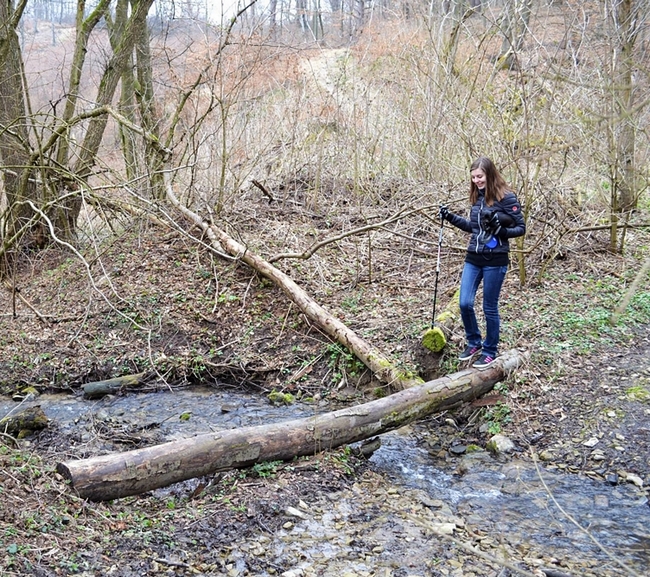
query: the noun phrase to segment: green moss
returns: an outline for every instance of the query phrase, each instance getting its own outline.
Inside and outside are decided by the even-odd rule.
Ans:
[[[499,453],[498,452],[498,446],[496,442],[492,440],[486,444],[486,449],[492,453],[495,454]]]
[[[646,402],[650,400],[650,391],[646,387],[640,386],[634,386],[626,389],[626,394],[630,399],[642,402]]]
[[[452,319],[456,319],[458,315],[451,311],[447,310],[448,311],[444,311],[437,317],[437,321],[442,324],[445,324],[448,320]]]
[[[479,446],[474,444],[469,444],[466,449],[466,453],[472,453],[476,452],[483,451],[482,447]]]
[[[273,404],[279,405],[283,404],[288,405],[295,403],[295,398],[293,394],[280,392],[273,390],[268,394],[269,401]]]
[[[426,348],[434,352],[438,352],[442,350],[446,344],[446,338],[442,330],[438,327],[434,327],[427,330],[422,337],[422,345]]]

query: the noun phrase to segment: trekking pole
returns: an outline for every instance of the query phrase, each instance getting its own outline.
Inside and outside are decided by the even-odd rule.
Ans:
[[[434,294],[433,303],[433,309],[432,316],[431,327],[433,330],[435,323],[435,317],[437,300],[438,284],[441,262],[441,250],[443,238],[444,219],[441,217],[441,226],[439,232],[437,254],[437,258],[435,274]]]
[[[443,238],[444,218],[441,217],[441,226],[439,232],[434,287],[433,308],[431,326],[423,335],[421,341],[424,347],[434,352],[438,352],[442,350],[446,344],[446,336],[440,327],[435,327],[435,320],[437,301],[438,284],[441,261],[441,251]]]

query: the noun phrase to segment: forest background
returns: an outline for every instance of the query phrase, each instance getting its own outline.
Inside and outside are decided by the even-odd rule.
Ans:
[[[466,238],[445,228],[442,275],[436,280],[437,208],[442,202],[460,213],[467,209],[468,166],[478,154],[493,158],[524,205],[528,233],[513,246],[512,265],[505,287],[503,348],[528,349],[530,363],[513,378],[502,409],[482,412],[492,432],[525,422],[530,435],[545,429],[546,405],[580,383],[586,396],[594,356],[628,347],[648,327],[650,298],[644,282],[648,266],[648,6],[645,0],[579,2],[518,0],[458,2],[277,2],[240,4],[222,17],[209,11],[210,2],[72,1],[4,2],[0,8],[0,152],[3,182],[0,219],[3,307],[0,370],[1,390],[19,400],[34,391],[76,391],[85,382],[135,373],[148,373],[151,387],[176,388],[204,382],[288,393],[305,401],[384,394],[389,388],[274,284],[247,266],[245,255],[257,255],[291,278],[322,306],[406,370],[422,374],[423,356],[418,337],[430,326],[433,286],[440,280],[439,302],[446,305],[457,286]],[[454,347],[463,341],[457,326],[448,350],[435,359],[439,375],[459,369]],[[634,416],[647,414],[647,382],[633,386]],[[635,461],[630,472],[647,479],[647,466]],[[66,448],[66,455],[85,457],[84,447]],[[52,449],[44,468],[61,454]],[[613,451],[610,470],[621,465]],[[639,422],[635,434],[648,436]]]

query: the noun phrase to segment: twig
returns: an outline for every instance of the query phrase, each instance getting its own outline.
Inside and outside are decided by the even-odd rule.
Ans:
[[[18,288],[14,286],[7,286],[7,283],[5,281],[5,286],[11,291],[13,295],[17,296],[38,318],[42,322],[46,324],[51,323],[48,319],[44,316],[23,296]]]
[[[163,564],[170,566],[175,567],[190,569],[191,565],[188,564],[183,562],[178,562],[170,560],[159,558],[155,558],[154,561]]]
[[[275,200],[274,196],[272,194],[263,184],[258,181],[253,179],[251,182],[255,186],[269,199],[269,202],[274,202]]]
[[[19,448],[19,445],[17,439],[13,437],[13,436],[9,434],[4,432],[0,432],[0,437],[8,439],[14,447],[15,448]]]

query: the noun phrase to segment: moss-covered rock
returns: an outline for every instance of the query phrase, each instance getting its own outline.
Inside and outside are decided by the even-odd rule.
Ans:
[[[289,405],[295,403],[295,396],[289,393],[285,393],[273,390],[268,395],[269,400],[272,404],[279,405]]]
[[[421,341],[423,346],[433,352],[440,352],[445,346],[447,341],[443,331],[438,327],[434,327],[427,330],[422,337]]]

